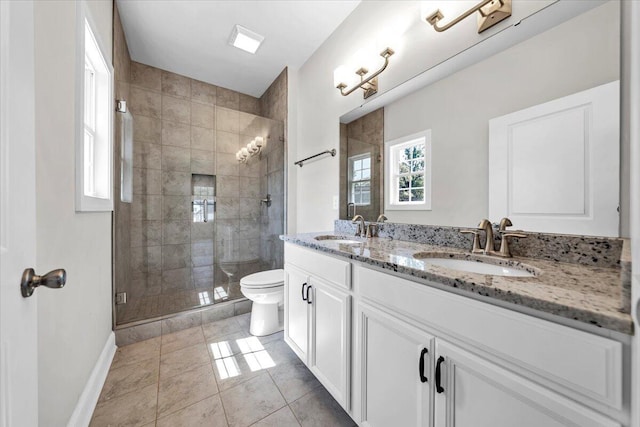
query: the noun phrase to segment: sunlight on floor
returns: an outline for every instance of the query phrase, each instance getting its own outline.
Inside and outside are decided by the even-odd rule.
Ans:
[[[277,366],[276,364],[257,337],[237,338],[236,343],[249,368],[252,372]],[[221,379],[225,379],[235,377],[241,375],[242,373],[228,341],[223,341],[209,344],[212,353]]]

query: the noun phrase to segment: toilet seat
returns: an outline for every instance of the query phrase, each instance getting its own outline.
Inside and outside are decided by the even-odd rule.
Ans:
[[[256,273],[243,277],[240,281],[241,288],[242,287],[259,289],[262,288],[270,288],[284,286],[284,269],[276,269]]]

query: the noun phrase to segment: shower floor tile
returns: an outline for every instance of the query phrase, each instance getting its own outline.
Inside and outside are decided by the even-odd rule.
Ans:
[[[120,425],[195,426],[203,425],[228,426],[272,425],[293,426],[321,425],[354,426],[353,422],[284,342],[282,331],[266,337],[253,337],[248,333],[249,314],[241,315],[122,347],[117,350],[102,396],[94,411],[91,427]],[[145,371],[129,379],[127,374],[139,370]]]

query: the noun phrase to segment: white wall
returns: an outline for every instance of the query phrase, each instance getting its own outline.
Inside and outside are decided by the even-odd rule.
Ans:
[[[53,427],[66,425],[111,331],[111,213],[75,213],[74,197],[75,143],[74,117],[76,18],[76,5],[74,1],[35,1],[36,135],[37,272],[45,272],[55,268],[65,268],[68,275],[66,287],[60,290],[38,289],[39,401],[38,405],[40,425]],[[97,27],[97,37],[102,38],[111,59],[112,37],[112,2],[108,0],[93,0],[87,3]]]
[[[391,222],[431,224],[457,226],[474,226],[483,218],[488,217],[488,122],[493,118],[562,97],[619,79],[620,46],[619,2],[610,2],[590,11],[437,82],[385,107],[384,129],[385,142],[428,129],[432,129],[432,211],[384,211]]]
[[[327,149],[338,148],[339,140],[339,117],[364,103],[360,91],[343,98],[333,84],[333,70],[348,61],[358,49],[371,40],[390,40],[397,52],[391,59],[390,67],[379,77],[380,94],[404,82],[459,52],[550,4],[553,1],[515,1],[512,17],[495,27],[481,34],[477,34],[475,17],[469,18],[444,33],[438,33],[420,19],[420,2],[410,1],[363,1],[299,70],[291,70],[292,81],[298,80],[297,109],[297,132],[290,134],[288,167],[290,178],[296,181],[297,193],[289,193],[289,207],[296,206],[297,232],[333,229],[333,220],[338,217],[338,210],[332,207],[333,197],[339,195],[339,162],[337,158],[326,158],[305,164],[303,168],[293,166],[294,161]],[[474,1],[450,2],[446,5],[462,11],[477,3]],[[442,1],[424,2],[428,11],[444,6]],[[391,33],[401,37],[393,43],[394,36],[385,37],[384,33]],[[295,105],[290,103],[290,115]],[[288,123],[295,123],[291,116]]]

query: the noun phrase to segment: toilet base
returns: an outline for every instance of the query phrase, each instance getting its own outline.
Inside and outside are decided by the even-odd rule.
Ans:
[[[254,302],[252,307],[250,325],[250,334],[256,336],[261,336],[270,335],[283,329],[279,318],[278,303],[268,304]]]

